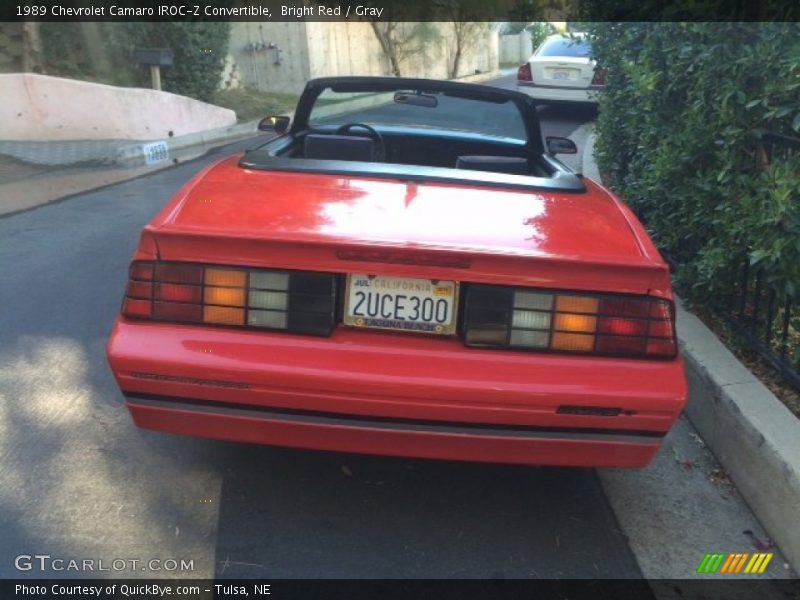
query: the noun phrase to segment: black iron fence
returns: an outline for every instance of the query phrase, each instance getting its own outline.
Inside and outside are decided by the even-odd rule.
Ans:
[[[743,254],[739,262],[738,274],[734,272],[729,305],[723,316],[735,331],[794,387],[800,390],[800,309],[799,302],[788,295],[777,292],[770,284],[770,273],[764,268],[750,266],[749,255]],[[762,168],[774,161],[784,159],[800,150],[800,139],[783,135],[768,133],[763,136],[763,144],[756,157]],[[795,289],[800,291],[800,280],[795,285]]]
[[[729,308],[723,316],[735,332],[746,340],[751,348],[756,351],[771,365],[794,387],[800,390],[800,307],[787,295],[780,295],[767,284],[768,274],[765,269],[749,267],[749,258],[745,257],[739,273],[739,279],[734,287]]]

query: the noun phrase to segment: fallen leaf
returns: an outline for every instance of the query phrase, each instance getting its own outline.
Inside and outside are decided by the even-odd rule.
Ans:
[[[727,473],[723,469],[719,468],[714,468],[711,472],[708,478],[710,482],[722,485],[731,485],[731,482]]]
[[[698,434],[692,432],[688,434],[694,439],[696,443],[702,447],[705,447],[705,443],[702,439]]]
[[[760,551],[766,551],[771,549],[775,547],[775,544],[767,537],[764,541],[758,537],[750,530],[744,530],[743,534],[749,537],[752,541],[756,548]]]

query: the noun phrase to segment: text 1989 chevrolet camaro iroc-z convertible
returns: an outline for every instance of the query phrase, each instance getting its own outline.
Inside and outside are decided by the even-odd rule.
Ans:
[[[576,149],[563,137],[542,141],[534,101],[521,93],[477,85],[416,79],[349,77],[311,80],[301,97],[290,128],[285,117],[266,118],[261,125],[280,134],[259,148],[215,163],[190,180],[144,229],[130,269],[121,311],[108,344],[108,359],[137,426],[153,430],[236,441],[373,454],[545,465],[640,467],[649,463],[686,402],[686,383],[675,335],[675,312],[668,268],[633,214],[611,192],[571,171],[552,155]]]

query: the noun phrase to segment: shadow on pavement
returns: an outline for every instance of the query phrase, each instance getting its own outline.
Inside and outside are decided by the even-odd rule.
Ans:
[[[389,458],[229,444],[222,486],[216,548],[216,577],[423,578],[451,578],[642,577],[635,560],[619,528],[593,470],[555,469]]]

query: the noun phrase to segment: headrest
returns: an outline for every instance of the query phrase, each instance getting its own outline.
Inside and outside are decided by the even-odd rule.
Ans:
[[[318,134],[307,134],[304,140],[304,157],[311,159],[321,159],[344,160],[367,162],[374,162],[377,158],[376,145],[373,139],[367,137]]]

